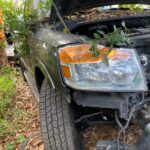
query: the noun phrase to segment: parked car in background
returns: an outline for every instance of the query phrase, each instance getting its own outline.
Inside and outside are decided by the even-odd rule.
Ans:
[[[15,60],[15,52],[14,43],[12,39],[12,33],[8,32],[10,31],[5,31],[6,41],[6,46],[5,50],[6,48],[6,53],[7,55],[9,60]]]

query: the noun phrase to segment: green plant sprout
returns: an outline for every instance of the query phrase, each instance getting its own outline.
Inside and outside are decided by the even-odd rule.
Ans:
[[[103,32],[99,30],[95,33],[94,34],[95,39],[91,41],[91,45],[90,52],[91,50],[93,54],[91,55],[94,57],[98,57],[101,53],[98,48],[99,47],[97,47],[99,43],[101,43],[107,47],[109,48],[108,54],[109,53],[110,53],[113,47],[118,46],[125,45],[129,45],[131,42],[129,38],[128,39],[127,34],[128,30],[125,24],[125,22],[122,22],[122,25],[125,30],[126,31],[124,31],[119,28],[117,28],[114,24],[114,31],[111,33],[106,34]],[[104,56],[104,60],[103,61],[108,64],[108,60],[107,56],[108,55]]]

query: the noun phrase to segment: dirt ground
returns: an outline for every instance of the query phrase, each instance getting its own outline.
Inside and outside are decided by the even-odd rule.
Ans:
[[[7,137],[6,139],[0,140],[0,150],[5,150],[6,148],[6,142],[9,141],[17,139],[17,137],[21,134],[25,135],[26,140],[21,144],[16,146],[15,150],[44,150],[44,148],[40,131],[40,127],[38,109],[38,105],[34,97],[31,92],[30,88],[20,75],[18,75],[16,82],[16,93],[15,102],[14,104],[21,109],[26,113],[28,117],[25,116],[20,118],[16,118],[22,123],[21,129],[17,130],[15,135]],[[117,137],[118,131],[117,127],[112,125],[95,125],[85,130],[82,134],[84,138],[86,145],[86,150],[95,150],[95,146],[98,140],[111,140]],[[139,137],[142,133],[142,130],[136,126],[132,125],[128,130],[126,135],[126,139],[127,143],[132,144],[130,143],[135,143]]]
[[[88,150],[96,150],[96,145],[97,141],[102,140],[113,140],[117,138],[118,134],[118,130],[117,126],[113,125],[96,125],[92,127],[91,127],[84,131],[83,136],[85,141],[87,141],[86,144],[85,149]],[[132,144],[136,143],[140,136],[142,135],[143,131],[144,130],[141,130],[138,126],[134,125],[130,126],[126,132],[125,142],[128,144]]]
[[[22,76],[19,72],[18,74],[17,72],[15,81],[16,83],[16,94],[12,105],[10,109],[16,108],[14,109],[17,110],[15,114],[10,121],[11,124],[16,123],[17,127],[12,129],[10,129],[10,134],[4,138],[0,138],[0,150],[14,150],[14,148],[7,146],[10,144],[15,145],[15,150],[21,149],[20,150],[34,149],[43,150],[42,139],[40,135],[40,127],[38,111],[38,105],[34,97],[31,92],[30,88],[29,87],[22,77]],[[19,136],[21,136],[26,137],[24,138],[28,140],[23,140],[24,144],[22,146],[21,144],[16,142]],[[29,148],[25,146],[29,144],[30,146],[30,148]]]

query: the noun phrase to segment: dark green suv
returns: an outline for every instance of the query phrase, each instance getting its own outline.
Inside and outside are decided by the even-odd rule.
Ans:
[[[96,123],[102,122],[107,123],[115,120],[120,128],[117,142],[109,141],[101,141],[97,143],[97,149],[101,150],[105,149],[114,150],[132,149],[141,150],[150,150],[149,140],[150,126],[148,123],[150,122],[149,108],[150,98],[150,37],[150,13],[148,4],[150,4],[150,0],[60,0],[54,0],[48,10],[44,14],[39,10],[40,20],[34,26],[32,23],[32,34],[24,41],[28,50],[28,54],[19,58],[25,76],[35,95],[39,102],[40,115],[41,121],[41,127],[44,145],[46,150],[80,150],[84,149],[84,143],[80,134],[82,130]],[[129,122],[138,122],[143,128],[147,124],[144,138],[137,144],[131,147],[119,141],[121,133],[128,127]],[[118,37],[130,40],[130,44],[125,44],[125,41],[121,43],[115,44],[115,42],[109,47],[106,42],[121,40],[114,35]],[[136,6],[136,10],[131,10],[123,4],[141,4]],[[34,7],[38,4],[38,0],[35,0]],[[18,48],[17,43],[15,48]]]

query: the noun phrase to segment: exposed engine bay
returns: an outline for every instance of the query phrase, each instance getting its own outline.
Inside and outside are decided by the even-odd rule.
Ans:
[[[110,150],[123,149],[125,145],[127,149],[135,149],[142,150],[140,149],[146,150],[149,146],[149,142],[145,142],[149,137],[149,125],[145,126],[150,122],[150,115],[149,117],[150,107],[149,108],[150,101],[149,97],[150,83],[150,17],[134,17],[129,18],[110,20],[106,20],[98,22],[86,23],[82,23],[78,27],[73,28],[72,32],[81,35],[85,35],[93,39],[94,37],[93,33],[95,33],[98,29],[106,34],[112,32],[114,25],[124,30],[121,25],[121,22],[124,21],[129,31],[127,35],[131,40],[131,44],[129,47],[136,50],[139,57],[138,57],[140,61],[143,68],[148,88],[148,92],[122,93],[111,93],[107,94],[103,93],[102,94],[98,93],[90,93],[78,92],[78,91],[74,93],[74,98],[77,104],[83,106],[86,104],[87,107],[90,102],[91,104],[91,98],[93,101],[93,107],[107,108],[119,110],[118,117],[127,120],[125,128],[121,126],[118,118],[116,113],[115,118],[118,125],[122,129],[126,129],[129,124],[129,120],[131,120],[131,117],[135,119],[142,127],[146,126],[144,138],[138,141],[138,143],[132,146],[122,144],[118,141],[113,143],[112,141],[101,141],[97,143],[97,147],[99,150],[106,149],[111,145]],[[90,122],[92,119],[91,115],[85,115],[83,113],[81,118],[87,117]],[[110,114],[105,118],[105,115],[101,115],[108,121],[109,121]],[[98,116],[98,113],[93,111],[93,116]],[[92,120],[97,120],[101,118],[96,118]],[[105,114],[109,111],[105,109],[106,113]],[[122,47],[128,47],[127,45]],[[79,118],[77,121],[81,119]]]
[[[84,23],[85,22],[80,23],[75,27],[76,26],[72,26],[72,32],[79,35],[85,35],[93,39],[94,37],[94,32],[95,34],[98,29],[106,34],[114,31],[113,30],[114,25],[118,28],[122,28],[122,27],[121,23],[124,21],[129,31],[127,35],[131,40],[132,41],[130,47],[135,48],[138,54],[139,54],[139,58],[143,67],[147,81],[148,86],[150,82],[150,41],[150,17],[146,16],[148,17],[136,17],[122,18],[113,20],[103,20],[92,22],[94,21],[87,23],[88,22]]]
[[[122,30],[125,30],[122,26],[122,22],[125,22],[126,27],[128,28],[128,32],[127,36],[131,39],[131,45],[124,45],[121,47],[132,48],[136,50],[139,57],[138,58],[142,64],[147,83],[148,87],[149,90],[150,88],[150,17],[147,13],[146,17],[145,15],[141,16],[133,16],[123,17],[108,19],[92,21],[79,21],[78,23],[75,21],[72,23],[67,22],[70,27],[71,32],[74,34],[78,35],[82,35],[91,39],[94,39],[94,34],[98,29],[106,34],[113,32],[114,28],[114,25]],[[109,109],[115,110],[119,110],[119,117],[126,120],[129,118],[129,113],[132,107],[136,104],[145,99],[145,101],[149,101],[149,91],[144,93],[142,92],[127,92],[115,93],[111,92],[109,93],[101,92],[103,93],[94,92],[96,93],[75,91],[74,93],[73,91],[73,98],[78,105],[89,108],[91,105],[91,98],[93,102],[91,107]],[[143,109],[143,106],[139,108],[137,110]],[[80,116],[85,115],[85,113],[81,113]],[[92,111],[93,113],[98,112],[96,111]]]
[[[96,39],[94,34],[98,31],[100,31],[106,35],[114,31],[114,26],[125,32],[125,28],[121,25],[123,21],[128,30],[126,35],[132,42],[128,45],[113,46],[116,48],[129,48],[136,51],[137,55],[137,58],[141,64],[141,67],[143,71],[148,89],[149,90],[145,92],[144,90],[131,92],[131,90],[124,92],[105,91],[101,92],[91,91],[93,92],[78,90],[72,90],[72,98],[75,102],[74,104],[73,102],[74,110],[76,112],[75,121],[77,127],[82,128],[90,126],[92,124],[102,122],[111,122],[115,120],[118,125],[120,129],[120,132],[118,135],[118,141],[114,143],[111,141],[101,141],[97,143],[97,148],[101,150],[102,149],[107,149],[111,144],[110,150],[116,150],[117,148],[122,150],[125,146],[129,149],[136,149],[141,150],[142,145],[147,145],[142,150],[147,150],[147,146],[148,148],[150,143],[143,141],[149,139],[149,134],[147,134],[146,126],[150,121],[150,114],[149,116],[150,108],[150,72],[150,16],[148,12],[142,13],[136,12],[138,13],[124,11],[128,13],[123,14],[123,10],[121,13],[115,13],[110,10],[110,15],[105,12],[101,12],[97,18],[94,13],[91,12],[83,13],[83,17],[81,14],[70,15],[69,17],[65,17],[66,24],[69,28],[72,33],[77,35],[82,36],[88,39]],[[120,133],[126,129],[129,126],[130,122],[135,122],[141,126],[141,127],[146,129],[146,137],[140,141],[136,144],[130,147],[130,146],[119,143]],[[62,26],[61,30],[65,29]],[[97,9],[95,13],[98,13]],[[104,44],[100,42],[99,44]],[[68,20],[72,20],[71,22]],[[118,147],[120,145],[120,149]],[[148,132],[149,133],[149,128]]]
[[[129,38],[130,37],[132,41],[132,45],[137,51],[139,55],[139,58],[144,69],[144,71],[146,78],[148,86],[149,86],[150,80],[150,43],[149,45],[150,37],[150,29],[148,26],[147,28],[143,28],[131,29],[131,33],[132,32],[134,33],[129,34]]]

